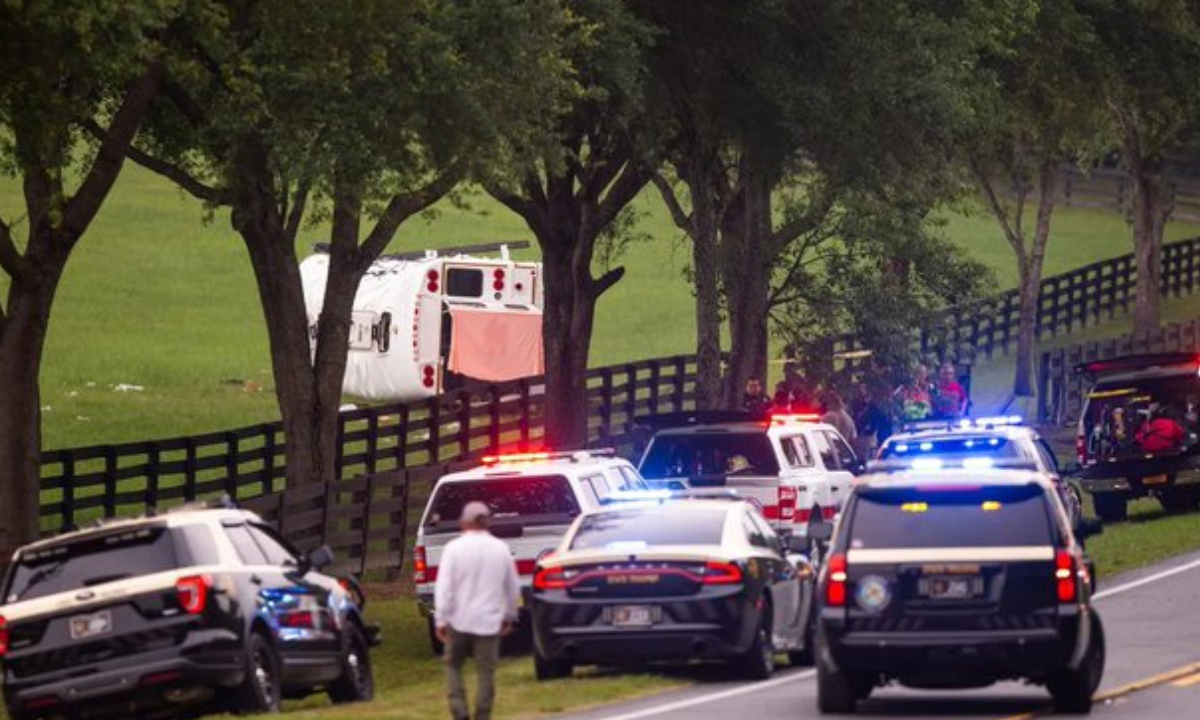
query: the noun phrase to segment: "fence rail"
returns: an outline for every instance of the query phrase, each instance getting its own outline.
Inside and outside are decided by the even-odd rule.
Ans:
[[[1064,206],[1094,208],[1124,213],[1130,212],[1132,193],[1128,174],[1122,170],[1111,168],[1098,168],[1085,172],[1070,166],[1063,175],[1063,181],[1061,202]],[[1196,221],[1200,219],[1200,181],[1195,177],[1177,174],[1168,176],[1168,183],[1173,195],[1174,207],[1172,214],[1173,219]]]
[[[1069,272],[1045,278],[1041,282],[1035,333],[1037,338],[1054,337],[1113,318],[1126,311],[1136,298],[1136,260],[1130,254],[1096,262]],[[1019,321],[1019,296],[1017,290],[1010,290],[969,306],[951,308],[929,327],[913,332],[913,346],[924,354],[935,353],[941,356],[955,357],[966,348],[971,353],[993,358],[996,352],[1005,352],[1017,341]],[[1161,268],[1161,291],[1164,296],[1177,297],[1193,293],[1200,287],[1200,237],[1164,244]],[[833,341],[833,352],[838,355],[866,349],[857,337],[841,336]],[[863,360],[848,360],[841,365],[852,369]]]
[[[1061,424],[1077,418],[1074,414],[1081,408],[1085,385],[1083,379],[1075,375],[1074,368],[1077,364],[1135,354],[1184,351],[1200,351],[1200,317],[1186,322],[1174,323],[1152,330],[1108,339],[1078,344],[1042,352],[1038,372],[1039,422]]]
[[[466,460],[503,449],[523,449],[539,444],[544,434],[542,380],[533,379],[495,385],[475,385],[425,401],[369,407],[340,413],[336,480],[305,509],[303,499],[318,491],[309,487],[288,489],[287,502],[300,508],[284,527],[291,537],[306,538],[317,525],[307,522],[329,508],[344,506],[343,498],[354,498],[364,513],[392,512],[390,502],[376,499],[377,491],[394,492],[403,476],[406,489],[412,478],[426,476],[429,468]],[[269,423],[189,437],[49,451],[43,454],[41,528],[51,534],[93,519],[142,512],[226,494],[240,502],[248,501],[269,506],[283,502],[285,444],[280,423]],[[592,369],[587,376],[589,445],[634,446],[636,415],[681,411],[694,407],[695,361],[692,356],[678,356]]]

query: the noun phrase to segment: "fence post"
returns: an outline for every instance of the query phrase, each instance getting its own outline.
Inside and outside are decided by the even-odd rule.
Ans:
[[[531,438],[531,413],[530,384],[527,379],[522,379],[518,381],[519,394],[519,417],[518,421],[520,444],[521,451],[528,451]]]
[[[686,381],[686,357],[682,356],[677,356],[674,360],[674,366],[673,409],[676,413],[684,410],[684,397]]]
[[[375,474],[377,467],[377,461],[379,434],[379,423],[380,411],[373,408],[371,413],[367,418],[366,456],[365,459],[365,474],[369,476]]]
[[[467,390],[461,390],[457,393],[458,411],[458,421],[459,425],[458,434],[459,451],[457,459],[466,459],[470,457],[471,451],[470,444],[472,409],[471,405],[472,393]]]
[[[627,383],[625,403],[625,420],[622,434],[629,434],[635,425],[635,417],[637,409],[637,369],[634,364],[630,363],[625,365],[625,370],[627,377]]]
[[[1048,388],[1050,357],[1050,353],[1046,351],[1041,353],[1037,382],[1038,408],[1038,423],[1045,423],[1049,417],[1048,407]]]
[[[652,361],[650,368],[651,369],[649,402],[651,414],[657,414],[659,410],[660,387],[661,381],[661,370],[662,366],[660,361]]]
[[[74,528],[75,480],[75,463],[73,455],[65,452],[63,461],[62,484],[62,508],[60,528],[65,530]]]
[[[116,516],[117,485],[117,457],[114,447],[110,445],[105,447],[105,472],[104,483],[105,487],[104,508],[104,514],[107,519]]]
[[[184,440],[185,451],[183,497],[185,502],[191,502],[195,500],[196,492],[196,446],[194,437],[189,437]]]
[[[488,449],[490,454],[499,454],[501,450],[501,413],[502,391],[498,385],[493,384],[488,387],[489,401],[489,442]]]
[[[226,445],[226,452],[225,463],[226,467],[225,492],[233,499],[238,499],[238,464],[237,460],[238,446],[238,440],[236,436],[232,431],[224,433]]]
[[[157,443],[151,441],[147,455],[147,469],[146,486],[144,492],[144,502],[147,508],[156,508],[158,500],[159,480],[159,469],[160,451]]]
[[[611,368],[605,367],[600,369],[601,385],[600,428],[600,444],[605,445],[611,444],[612,430],[613,374]]]
[[[428,463],[433,464],[438,462],[440,453],[440,399],[436,396],[427,399],[428,415]]]
[[[260,427],[263,435],[264,470],[263,494],[267,495],[275,492],[275,464],[277,450],[274,425],[266,424]]]

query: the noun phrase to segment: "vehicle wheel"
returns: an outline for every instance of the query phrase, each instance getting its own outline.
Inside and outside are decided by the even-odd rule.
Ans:
[[[546,681],[566,678],[571,676],[573,669],[573,665],[570,661],[562,660],[552,660],[544,657],[539,653],[534,651],[534,662],[535,676],[538,681]]]
[[[1200,502],[1200,493],[1195,486],[1170,488],[1159,495],[1160,505],[1169,513],[1183,513],[1195,509]]]
[[[810,622],[806,626],[804,642],[804,647],[799,650],[789,651],[787,655],[789,663],[792,667],[805,667],[813,665],[815,657],[814,648],[814,644],[815,640],[813,630],[814,623]]]
[[[436,626],[433,618],[429,617],[427,620],[428,636],[433,654],[440,657],[444,652],[444,643],[438,639],[436,632]]]
[[[1102,626],[1098,618],[1093,616],[1092,627],[1092,637],[1087,654],[1080,667],[1074,670],[1063,670],[1048,680],[1047,687],[1053,698],[1056,710],[1063,713],[1074,714],[1086,714],[1091,712],[1093,702],[1092,697],[1100,683],[1105,663],[1105,644]]]
[[[857,696],[849,678],[818,661],[817,666],[817,704],[819,712],[823,714],[848,714],[856,712]]]
[[[248,671],[241,685],[234,690],[233,698],[234,710],[241,714],[275,713],[279,711],[281,694],[280,677],[280,664],[276,653],[269,640],[259,632],[252,632],[247,639],[245,653]]]
[[[774,672],[774,649],[772,641],[769,620],[771,616],[771,604],[764,602],[760,621],[749,649],[735,662],[740,675],[750,680],[763,680],[769,678]]]
[[[336,704],[371,701],[374,696],[373,671],[367,644],[363,635],[357,626],[351,625],[346,633],[342,661],[342,675],[328,689],[329,698]]]
[[[1127,517],[1127,502],[1125,497],[1118,493],[1094,493],[1093,502],[1096,514],[1105,523],[1124,521]]]

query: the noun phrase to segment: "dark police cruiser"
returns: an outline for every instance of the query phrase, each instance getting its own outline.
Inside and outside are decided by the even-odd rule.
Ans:
[[[136,717],[215,699],[237,712],[271,712],[279,709],[280,699],[324,689],[335,702],[367,701],[374,694],[369,649],[377,633],[363,621],[360,591],[315,571],[333,560],[327,547],[303,557],[250,512],[231,509],[186,509],[159,516],[111,522],[26,546],[17,551],[4,583],[0,616],[0,664],[3,668],[3,690],[10,718],[63,717]]]
[[[1018,678],[1047,687],[1059,711],[1087,713],[1104,668],[1105,650],[1102,623],[1091,603],[1090,565],[1076,537],[1099,531],[1098,521],[1086,521],[1074,532],[1054,486],[1038,472],[1022,470],[947,470],[873,476],[855,489],[834,534],[827,563],[821,570],[816,649],[819,710],[826,713],[850,712],[877,687],[894,682],[914,688],[970,688]]]
[[[741,676],[760,680],[773,673],[775,653],[787,652],[793,664],[810,660],[814,572],[804,555],[789,552],[752,503],[717,499],[690,499],[647,502],[621,502],[580,516],[556,552],[541,560],[534,577],[533,606],[536,675],[541,679],[564,677],[580,664],[614,665],[659,660],[713,659],[729,662]],[[803,541],[793,537],[787,543],[797,548]]]

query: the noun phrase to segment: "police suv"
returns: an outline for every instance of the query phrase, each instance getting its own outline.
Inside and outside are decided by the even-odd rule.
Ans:
[[[492,511],[491,532],[510,546],[523,589],[522,620],[526,620],[529,589],[536,562],[559,544],[571,524],[583,511],[600,508],[603,498],[613,493],[647,489],[636,469],[610,449],[598,450],[524,453],[485,457],[478,467],[440,477],[429,499],[418,528],[414,558],[415,581],[420,612],[427,617],[431,645],[436,653],[442,648],[433,631],[434,596],[440,558],[446,545],[461,534],[459,523],[463,506],[470,501],[482,501]]]
[[[726,487],[757,500],[776,533],[807,537],[809,524],[832,518],[848,496],[856,474],[865,466],[838,431],[830,425],[817,422],[817,415],[775,415],[761,420],[739,413],[695,413],[687,425],[662,429],[653,436],[639,463],[639,471],[650,483],[661,484],[673,479],[684,480],[690,487]],[[743,415],[740,419],[730,420],[735,415]]]
[[[328,547],[301,556],[251,512],[232,509],[185,509],[157,516],[107,522],[26,546],[15,553],[0,596],[0,659],[8,716],[14,720],[44,717],[135,717],[215,700],[234,711],[251,713],[277,711],[282,697],[299,697],[322,688],[336,702],[368,700],[374,695],[369,649],[378,632],[362,618],[362,593],[316,571],[333,561]]]
[[[1100,531],[1099,521],[1089,520],[1073,530],[1056,488],[1039,473],[1028,470],[968,470],[953,468],[872,476],[856,488],[839,520],[819,582],[820,607],[817,624],[818,709],[824,713],[849,713],[876,688],[894,682],[913,688],[945,689],[983,687],[1002,680],[1019,679],[1046,686],[1060,711],[1088,712],[1104,668],[1105,648],[1102,624],[1091,602],[1091,567],[1078,538]]]

